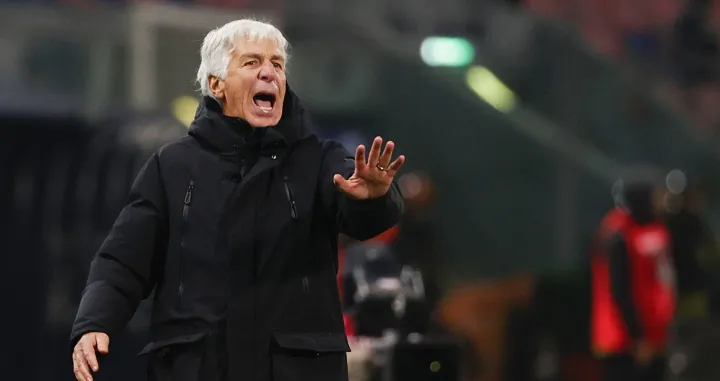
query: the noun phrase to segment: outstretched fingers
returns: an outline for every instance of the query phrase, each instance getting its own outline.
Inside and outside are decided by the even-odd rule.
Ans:
[[[395,175],[398,172],[405,162],[405,157],[404,155],[400,155],[397,159],[390,164],[385,172],[386,172],[386,175],[392,179]]]

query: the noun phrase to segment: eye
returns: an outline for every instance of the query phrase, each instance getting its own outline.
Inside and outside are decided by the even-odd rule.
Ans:
[[[247,61],[242,65],[245,66],[254,66],[258,64],[259,62],[258,60],[254,59],[252,60]]]
[[[281,70],[283,69],[283,65],[281,63],[275,62],[274,61],[273,66],[276,68]]]

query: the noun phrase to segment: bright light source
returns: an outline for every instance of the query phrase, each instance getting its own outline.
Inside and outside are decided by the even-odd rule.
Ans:
[[[470,65],[474,59],[475,50],[472,44],[468,41],[462,38],[452,37],[428,37],[422,43],[420,49],[420,54],[422,59],[427,65],[432,66],[460,67]]]
[[[199,102],[195,97],[189,96],[181,96],[173,100],[172,105],[172,112],[175,117],[176,118],[187,127],[189,127],[194,119],[195,115]]]
[[[687,180],[686,176],[682,171],[678,169],[674,169],[667,174],[666,179],[666,186],[671,193],[677,194],[681,194],[686,188],[687,184]]]
[[[516,98],[513,92],[487,68],[480,66],[475,66],[468,69],[466,76],[468,86],[481,98],[486,102],[501,112],[508,112],[512,110],[516,103]]]

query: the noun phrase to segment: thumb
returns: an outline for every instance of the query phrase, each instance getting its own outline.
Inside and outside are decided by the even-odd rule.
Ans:
[[[96,343],[97,351],[102,354],[107,354],[109,351],[109,337],[107,334],[103,333],[97,333],[95,339],[96,337]]]
[[[348,185],[349,185],[347,180],[341,175],[337,174],[333,176],[333,181],[336,186],[342,190],[343,190],[347,189]]]

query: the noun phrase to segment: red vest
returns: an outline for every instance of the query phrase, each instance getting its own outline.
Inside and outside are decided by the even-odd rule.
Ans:
[[[592,260],[592,294],[591,337],[594,348],[598,353],[616,353],[631,350],[632,342],[621,314],[611,294],[608,256],[605,252],[606,242],[615,234],[619,233],[624,236],[631,270],[630,286],[638,320],[644,340],[662,349],[666,343],[668,327],[674,315],[675,301],[674,273],[670,255],[670,237],[666,228],[661,222],[638,226],[624,209],[616,208],[607,215],[601,223]]]

